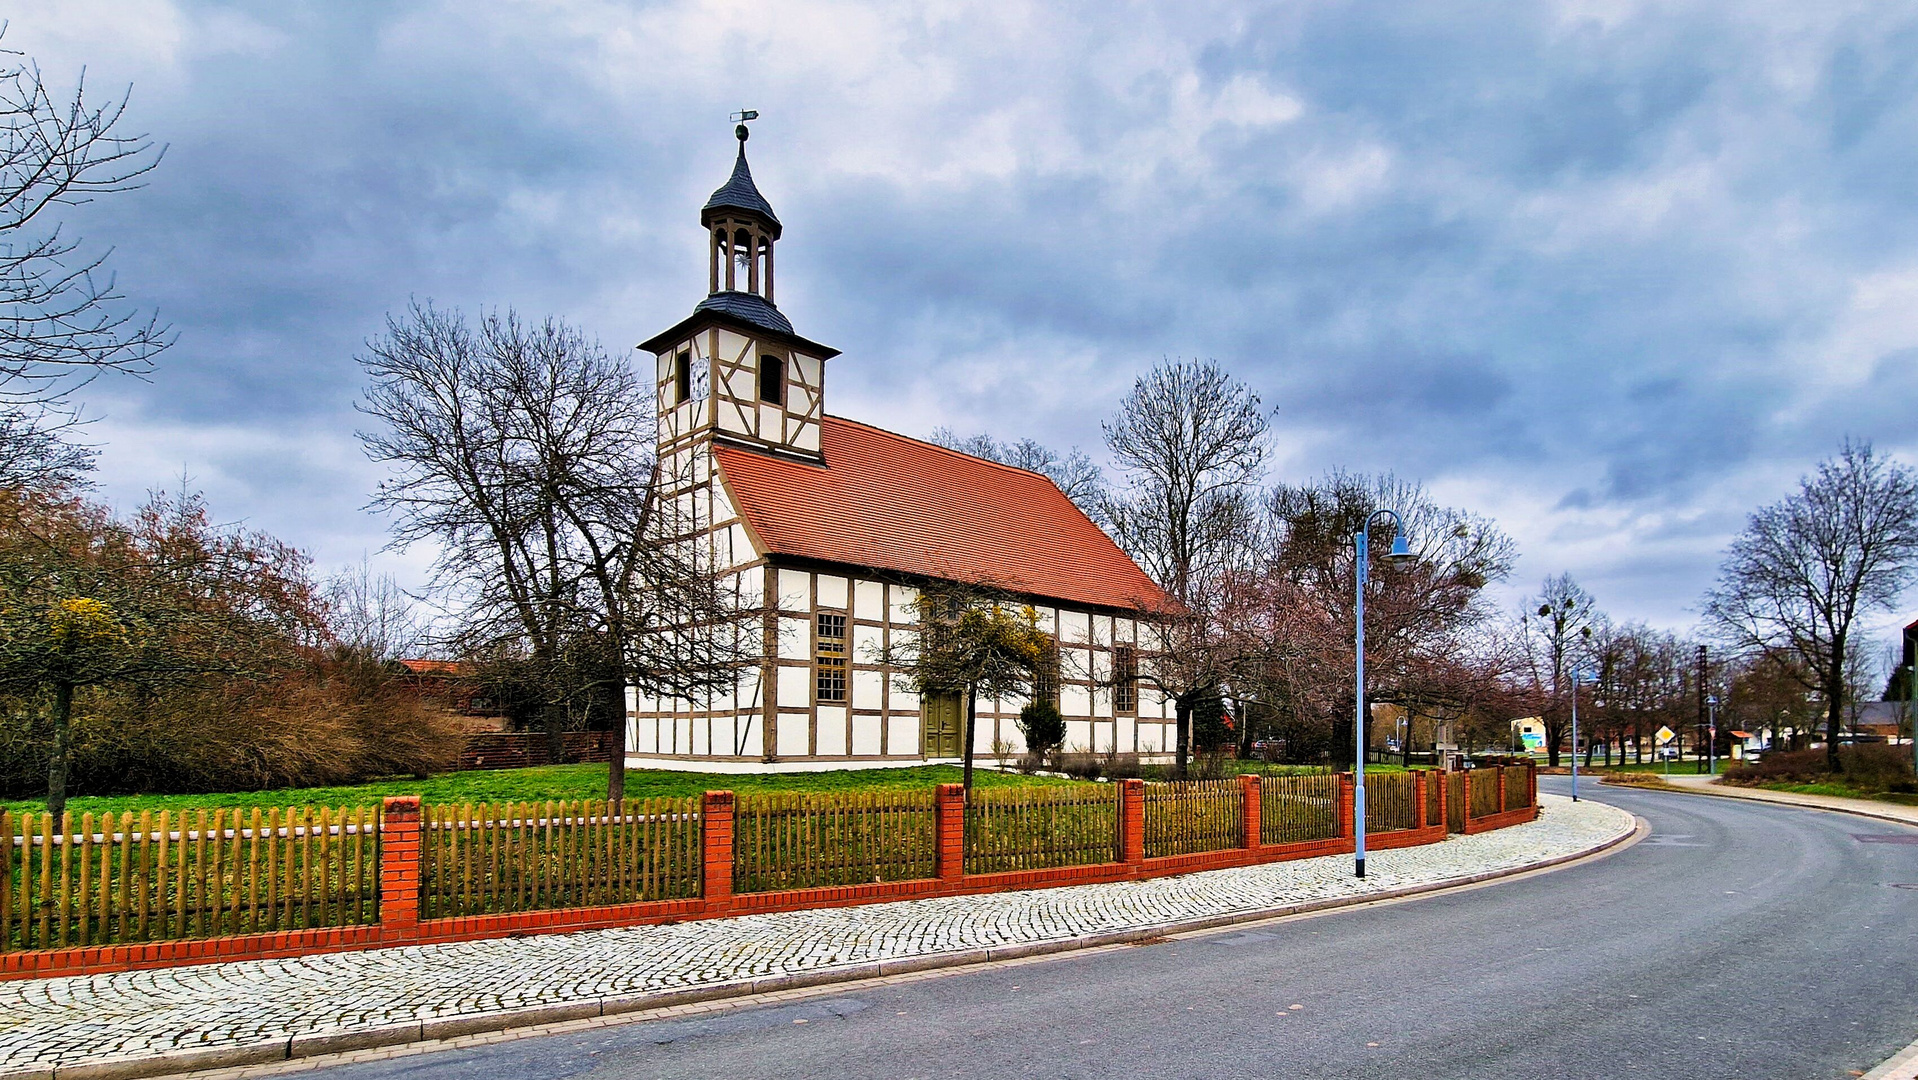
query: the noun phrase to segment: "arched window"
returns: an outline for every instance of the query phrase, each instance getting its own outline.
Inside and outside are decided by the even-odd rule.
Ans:
[[[759,366],[759,399],[763,402],[783,404],[785,399],[784,365],[781,358],[773,355],[762,355]]]

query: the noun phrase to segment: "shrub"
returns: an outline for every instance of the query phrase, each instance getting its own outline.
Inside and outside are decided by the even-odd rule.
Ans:
[[[1056,751],[1065,739],[1065,723],[1056,705],[1049,700],[1041,699],[1026,705],[1020,712],[1018,724],[1029,750],[1042,756]]]
[[[1728,769],[1724,775],[1725,782],[1742,785],[1773,783],[1807,784],[1837,782],[1862,791],[1877,792],[1918,792],[1912,763],[1904,748],[1879,743],[1839,747],[1841,773],[1830,773],[1824,749],[1769,753],[1758,761],[1744,763]]]

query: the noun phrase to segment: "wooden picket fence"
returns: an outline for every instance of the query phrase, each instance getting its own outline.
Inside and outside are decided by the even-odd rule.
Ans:
[[[1499,812],[1498,775],[1496,769],[1481,769],[1471,773],[1470,813],[1473,818],[1495,815]]]
[[[1237,779],[1146,784],[1144,790],[1144,855],[1149,858],[1190,854],[1240,847],[1243,835],[1243,790]]]
[[[1428,827],[1441,824],[1442,800],[1444,796],[1445,773],[1437,771],[1429,771],[1424,774],[1426,778],[1425,793],[1425,821]]]
[[[430,918],[603,905],[697,897],[701,890],[701,825],[698,798],[659,798],[618,803],[597,801],[422,806],[420,912]]]
[[[1466,773],[1453,771],[1442,774],[1446,785],[1446,822],[1448,833],[1465,833],[1468,808],[1466,802]]]
[[[375,808],[297,808],[66,814],[57,829],[50,814],[0,812],[0,845],[7,863],[0,867],[0,951],[131,943],[374,923],[378,922],[378,812]]]
[[[853,792],[821,794],[744,795],[737,797],[734,814],[734,891],[742,893],[931,878],[935,872],[935,793],[929,792]]]
[[[1337,775],[1328,773],[1319,775],[1263,777],[1260,782],[1261,842],[1268,845],[1296,843],[1328,839],[1339,835],[1339,807],[1340,783]]]
[[[1116,786],[1104,791],[1062,787],[990,789],[974,790],[966,810],[965,874],[977,874],[1119,862],[1119,791]]]
[[[1366,830],[1368,834],[1410,829],[1414,827],[1416,810],[1414,777],[1410,772],[1369,774],[1366,779]]]
[[[1506,800],[1506,810],[1531,807],[1532,801],[1530,782],[1531,770],[1525,765],[1502,766],[1505,778]]]

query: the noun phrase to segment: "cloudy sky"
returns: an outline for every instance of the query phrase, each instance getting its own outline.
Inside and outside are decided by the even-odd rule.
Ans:
[[[357,450],[355,350],[410,298],[565,316],[622,350],[686,315],[705,285],[698,207],[731,165],[730,110],[761,109],[750,151],[758,182],[788,227],[779,254],[781,306],[802,334],[845,350],[831,367],[829,410],[920,436],[941,425],[1100,451],[1099,424],[1138,375],[1165,356],[1216,358],[1276,408],[1275,478],[1302,480],[1335,466],[1421,478],[1444,500],[1496,517],[1522,544],[1516,591],[1569,568],[1614,615],[1683,627],[1745,512],[1780,495],[1847,434],[1918,461],[1918,8],[1895,2],[1236,3],[666,2],[202,3],[191,0],[67,0],[15,7],[4,42],[35,57],[55,84],[132,90],[129,123],[169,145],[149,187],[77,210],[70,225],[113,254],[122,290],[173,322],[181,338],[150,383],[107,379],[87,389],[105,490],[122,504],[184,472],[219,510],[310,549],[324,569],[367,556],[416,579],[423,557],[382,555],[384,524],[360,509],[380,473]]]

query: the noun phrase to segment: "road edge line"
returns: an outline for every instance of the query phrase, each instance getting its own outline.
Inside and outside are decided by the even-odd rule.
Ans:
[[[1817,811],[1842,814],[1914,828],[1918,828],[1918,822],[1866,809],[1803,803],[1767,798],[1744,792],[1667,784],[1657,786],[1603,783],[1609,786],[1627,790],[1675,792],[1680,794],[1712,797],[1750,802],[1793,809]]]
[[[0,1070],[0,1080],[134,1080],[162,1076],[222,1080],[275,1075],[382,1057],[430,1053],[504,1040],[670,1018],[645,1016],[708,1003],[717,1008],[749,998],[796,999],[857,983],[895,981],[900,975],[935,976],[997,965],[1064,957],[1259,923],[1276,922],[1478,888],[1560,870],[1624,850],[1650,834],[1647,820],[1612,804],[1597,803],[1627,815],[1634,826],[1585,849],[1533,863],[1355,897],[1339,897],[1057,939],[969,949],[794,974],[464,1016],[403,1023],[355,1032],[302,1036],[142,1058]]]

